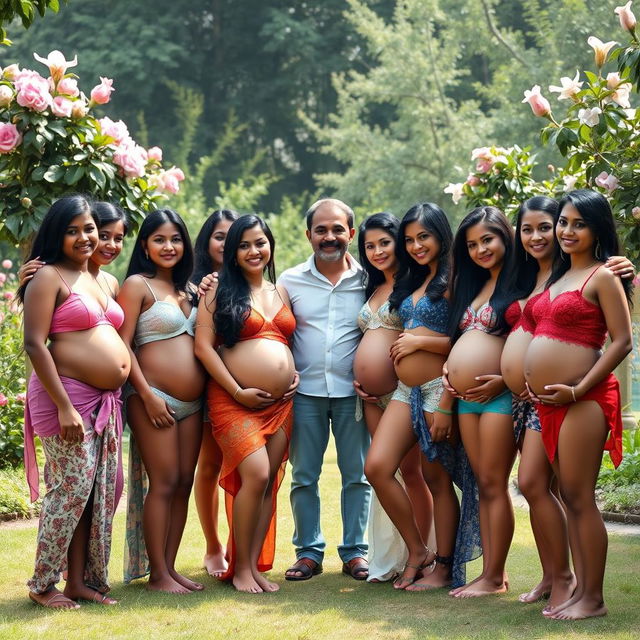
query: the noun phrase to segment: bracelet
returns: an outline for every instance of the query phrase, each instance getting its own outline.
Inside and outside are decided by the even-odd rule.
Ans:
[[[237,395],[242,389],[239,385],[233,395],[233,399],[235,400]]]
[[[575,386],[571,386],[571,391],[573,399],[573,402],[576,402],[575,390]]]
[[[437,407],[436,406],[435,411],[446,415],[453,415],[453,411],[445,409],[439,408],[441,407]]]

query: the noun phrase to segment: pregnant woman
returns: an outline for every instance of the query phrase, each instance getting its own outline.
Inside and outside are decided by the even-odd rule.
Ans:
[[[483,554],[483,572],[472,582],[450,593],[457,597],[473,597],[505,592],[508,586],[504,573],[504,566],[514,530],[514,517],[508,490],[508,478],[516,455],[516,445],[513,428],[511,392],[506,389],[500,373],[500,360],[507,328],[504,315],[508,300],[507,278],[512,267],[513,231],[509,222],[499,209],[489,206],[475,208],[461,222],[453,242],[452,310],[449,323],[449,331],[453,344],[445,369],[445,378],[459,396],[458,409],[461,436],[479,488],[480,526]]]
[[[39,435],[44,450],[47,491],[42,503],[34,574],[29,584],[31,600],[45,607],[69,609],[78,608],[76,599],[111,605],[117,602],[105,595],[109,590],[107,573],[111,542],[112,518],[122,486],[118,466],[121,429],[120,389],[130,370],[130,356],[116,329],[122,322],[122,311],[89,271],[88,262],[98,243],[98,225],[89,203],[82,195],[61,197],[48,211],[34,241],[30,259],[38,257],[45,265],[27,282],[19,288],[18,295],[24,306],[25,349],[34,367],[34,372],[29,383],[25,416],[25,462],[32,500],[38,498],[38,478],[33,437]],[[64,594],[56,588],[60,571],[66,561],[68,574]]]
[[[217,291],[209,290],[200,303],[197,320],[196,353],[211,377],[206,392],[213,435],[223,455],[220,483],[227,493],[227,513],[231,534],[228,569],[220,579],[231,580],[236,590],[251,593],[272,592],[279,589],[278,585],[266,579],[261,573],[272,568],[275,546],[275,518],[277,490],[282,479],[292,425],[292,394],[296,377],[292,355],[288,344],[295,327],[295,320],[289,307],[286,292],[275,287],[274,241],[268,226],[257,216],[245,215],[231,225],[225,242],[223,267]]]
[[[602,592],[607,548],[607,533],[595,500],[594,491],[603,449],[608,449],[616,467],[622,458],[621,432],[622,428],[619,385],[612,371],[631,350],[631,327],[628,303],[630,282],[624,283],[603,266],[606,260],[620,251],[614,221],[608,202],[600,193],[577,189],[560,200],[556,234],[561,249],[548,287],[533,306],[535,332],[525,358],[525,374],[528,385],[539,402],[536,406],[542,427],[542,440],[559,482],[560,491],[567,508],[570,548],[575,561],[577,585],[573,595],[545,614],[555,619],[572,620],[607,614]],[[607,333],[612,341],[603,353],[602,349]]]
[[[201,585],[178,573],[174,567],[188,512],[188,502],[201,441],[202,420],[201,411],[205,375],[194,354],[193,327],[195,316],[186,292],[188,279],[192,271],[193,255],[187,230],[181,218],[172,210],[164,209],[150,213],[142,224],[134,247],[125,282],[118,297],[125,313],[125,320],[120,331],[123,340],[134,347],[127,403],[127,418],[149,479],[149,489],[142,508],[141,472],[134,475],[137,465],[130,465],[129,504],[127,538],[126,581],[151,573],[147,589],[183,594],[202,589]],[[144,536],[144,544],[139,540],[141,532]],[[148,552],[149,569],[145,560]]]
[[[367,218],[360,226],[358,236],[359,253],[364,275],[366,301],[361,310],[358,319],[363,335],[356,351],[354,363],[355,387],[363,401],[365,422],[372,437],[397,385],[397,380],[390,352],[402,329],[402,322],[397,313],[389,311],[389,300],[398,266],[395,251],[400,221],[390,213],[378,213]],[[369,563],[368,582],[388,581],[402,571],[407,558],[406,548],[398,532],[384,511],[374,492],[370,506],[368,537],[369,547],[368,559]],[[414,516],[423,539],[428,539],[432,517],[432,501],[422,473],[419,447],[415,445],[400,464],[402,479],[412,504]]]

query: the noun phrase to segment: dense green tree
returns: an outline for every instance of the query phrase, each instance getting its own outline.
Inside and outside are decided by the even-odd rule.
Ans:
[[[6,34],[6,26],[15,19],[19,19],[25,28],[29,28],[35,19],[37,15],[44,16],[47,10],[58,13],[60,6],[60,0],[0,0],[0,43],[5,45],[10,44]],[[65,2],[68,0],[61,0]]]

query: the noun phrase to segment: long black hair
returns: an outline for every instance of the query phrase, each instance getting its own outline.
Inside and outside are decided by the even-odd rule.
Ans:
[[[197,295],[197,289],[203,277],[215,271],[215,266],[209,252],[209,241],[219,223],[225,220],[232,222],[238,219],[238,213],[232,210],[226,209],[216,210],[210,214],[203,224],[194,243],[194,269],[189,281],[194,285],[192,293],[192,302],[195,306],[198,302]]]
[[[365,219],[361,224],[358,231],[358,246],[360,262],[363,268],[362,278],[365,289],[365,296],[367,300],[372,295],[376,288],[385,282],[385,277],[383,272],[372,265],[366,256],[365,241],[365,236],[367,231],[376,229],[386,232],[397,244],[398,232],[400,222],[393,214],[385,212],[373,214]]]
[[[267,224],[260,217],[251,214],[239,217],[231,226],[226,237],[223,258],[223,267],[220,275],[216,298],[216,307],[214,315],[217,336],[220,336],[224,345],[230,348],[236,344],[245,321],[251,311],[250,287],[242,270],[237,263],[237,251],[245,231],[258,226],[264,233],[269,243],[271,252],[270,258],[264,269],[268,280],[275,283],[275,270],[274,261],[275,241]]]
[[[595,243],[592,249],[594,260],[606,262],[610,257],[621,254],[621,246],[617,235],[614,217],[608,201],[601,193],[586,189],[579,189],[568,193],[559,201],[556,223],[562,213],[562,209],[568,204],[574,205],[587,226],[593,232]],[[570,256],[562,250],[558,241],[556,247],[556,257],[551,277],[548,286],[557,281],[571,266]],[[623,278],[621,280],[628,302],[631,303],[633,288],[632,280]]]
[[[454,343],[461,335],[459,324],[465,311],[490,277],[490,271],[476,264],[469,255],[466,236],[469,228],[482,223],[502,240],[505,250],[502,267],[496,283],[495,289],[489,301],[496,318],[496,325],[491,332],[500,336],[509,329],[503,314],[511,300],[509,282],[510,274],[513,268],[514,238],[513,228],[502,211],[494,206],[481,206],[468,213],[459,225],[453,243],[453,263],[451,305],[448,333]]]
[[[181,259],[172,270],[172,280],[177,291],[185,292],[189,277],[193,270],[193,251],[187,228],[180,216],[174,211],[168,208],[157,210],[148,214],[140,227],[133,249],[129,265],[127,270],[126,277],[137,274],[147,274],[154,277],[158,268],[147,256],[144,245],[150,236],[162,225],[166,223],[171,223],[177,228],[183,243],[183,255]]]
[[[98,218],[98,227],[100,228],[113,223],[121,221],[123,223],[124,233],[126,236],[130,227],[128,217],[124,211],[119,207],[110,202],[102,201],[92,202],[92,209],[96,214]]]
[[[405,230],[409,224],[416,222],[433,235],[440,245],[437,268],[426,289],[425,294],[432,300],[436,300],[442,297],[447,290],[450,272],[450,258],[453,236],[451,228],[445,213],[437,204],[427,202],[417,204],[410,208],[403,217],[398,232],[398,238],[396,244],[396,254],[399,264],[394,286],[390,299],[390,309],[394,310],[399,308],[403,300],[420,287],[431,273],[430,265],[419,265],[407,252],[405,240]]]
[[[511,281],[513,300],[527,298],[535,288],[539,269],[538,261],[532,258],[524,248],[521,238],[521,231],[524,215],[530,211],[539,211],[551,216],[551,224],[555,226],[558,216],[558,202],[550,197],[542,196],[535,196],[525,201],[520,207],[517,214],[514,244],[514,262]],[[554,246],[558,244],[554,235]]]
[[[72,219],[87,212],[91,215],[97,227],[99,226],[98,217],[92,209],[91,202],[87,196],[80,194],[71,194],[62,197],[53,203],[45,215],[34,240],[29,254],[24,261],[25,263],[36,258],[47,264],[55,264],[64,258],[63,249],[65,235]],[[17,291],[17,298],[23,303],[26,288],[30,281],[26,281]]]

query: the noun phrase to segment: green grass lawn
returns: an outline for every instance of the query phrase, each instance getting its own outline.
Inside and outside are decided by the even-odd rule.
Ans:
[[[121,584],[124,516],[120,512],[115,521],[111,569],[113,596],[121,600],[119,606],[110,608],[84,604],[79,611],[49,612],[29,602],[25,583],[32,569],[36,524],[0,526],[0,638],[8,639],[45,637],[79,640],[94,638],[206,638],[250,638],[286,640],[339,639],[485,638],[489,640],[520,638],[555,638],[562,640],[597,638],[636,640],[640,637],[640,536],[610,535],[609,560],[606,579],[607,617],[572,623],[545,620],[540,613],[542,604],[522,605],[516,600],[519,593],[532,586],[539,577],[539,567],[526,512],[517,509],[516,534],[507,566],[512,587],[508,595],[461,601],[448,597],[445,592],[415,593],[394,592],[390,584],[372,585],[355,581],[340,573],[341,564],[334,549],[340,540],[339,480],[334,451],[330,449],[321,483],[323,498],[323,529],[329,546],[322,575],[302,583],[285,582],[282,574],[294,557],[290,540],[293,526],[288,501],[288,482],[283,485],[280,496],[278,550],[272,577],[282,585],[279,593],[258,595],[238,594],[230,587],[210,579],[201,568],[203,545],[195,508],[192,508],[178,560],[178,568],[191,578],[205,582],[206,591],[185,596],[147,593],[141,580],[128,586]],[[468,570],[471,578],[479,573],[479,560]]]

